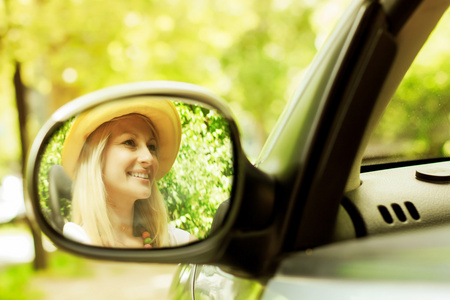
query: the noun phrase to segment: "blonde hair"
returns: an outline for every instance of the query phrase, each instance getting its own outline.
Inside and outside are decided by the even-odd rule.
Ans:
[[[145,116],[138,114],[130,114],[124,116],[118,117],[102,124],[86,139],[80,154],[74,176],[74,180],[72,206],[72,222],[81,225],[86,232],[94,245],[107,246],[117,246],[115,243],[116,239],[110,217],[107,202],[107,192],[103,181],[102,170],[104,163],[104,150],[111,134],[112,127],[116,122],[132,116],[137,116],[145,120],[154,133],[157,140],[158,137],[150,120]],[[141,226],[150,232],[154,246],[159,247],[168,246],[169,242],[168,231],[168,223],[167,210],[160,192],[155,181],[151,188],[151,196],[147,199],[139,199],[134,204],[133,234],[138,232],[136,227]]]

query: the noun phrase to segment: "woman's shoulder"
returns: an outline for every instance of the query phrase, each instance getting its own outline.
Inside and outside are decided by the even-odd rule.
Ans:
[[[63,235],[66,237],[78,242],[88,244],[92,244],[92,243],[89,237],[82,227],[72,222],[67,222],[64,226],[63,231]]]
[[[177,228],[172,225],[168,224],[168,230],[169,240],[170,246],[178,246],[183,245],[189,243],[190,235],[187,231]]]

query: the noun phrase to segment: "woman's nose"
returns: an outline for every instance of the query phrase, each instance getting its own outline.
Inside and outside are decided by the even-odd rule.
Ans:
[[[140,163],[144,165],[147,164],[152,164],[154,161],[155,163],[156,158],[155,154],[150,151],[147,146],[141,146],[139,150],[139,155],[138,159]]]

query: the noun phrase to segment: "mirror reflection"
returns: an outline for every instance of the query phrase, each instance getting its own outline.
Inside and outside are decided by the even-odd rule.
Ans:
[[[66,237],[81,243],[106,247],[146,248],[178,246],[206,238],[210,232],[214,216],[219,205],[230,197],[233,174],[233,154],[229,128],[226,119],[214,110],[195,105],[153,97],[140,97],[125,100],[108,102],[85,111],[62,124],[50,137],[40,161],[38,185],[41,208],[45,217],[52,226]]]

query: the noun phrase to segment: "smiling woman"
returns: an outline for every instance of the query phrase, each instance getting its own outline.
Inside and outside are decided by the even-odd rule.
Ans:
[[[103,105],[84,112],[77,117],[66,138],[62,152],[62,166],[73,181],[72,217],[74,222],[67,223],[64,227],[64,235],[81,242],[104,246],[131,247],[174,246],[187,243],[194,238],[187,232],[167,225],[167,213],[155,181],[161,179],[170,169],[177,155],[181,137],[181,128],[179,116],[173,104],[167,101],[153,102],[138,98],[128,102],[113,102],[108,105]],[[157,155],[156,147],[160,147],[161,156]]]
[[[230,183],[233,174],[229,172],[232,161],[230,140],[226,128],[226,123],[217,113],[208,109],[161,99],[153,100],[147,97],[137,97],[132,99],[108,102],[85,111],[62,125],[51,137],[41,162],[40,173],[41,207],[49,222],[66,236],[77,242],[106,247],[146,248],[178,246],[207,237],[213,214],[221,202],[229,197],[231,187]],[[203,190],[201,186],[218,185],[209,175],[220,170],[222,190]],[[66,188],[66,195],[51,196],[55,184]],[[191,178],[191,170],[199,168],[197,177]],[[203,197],[190,192],[197,186]],[[54,173],[55,165],[62,165],[61,171]],[[62,177],[68,177],[66,183],[62,182]],[[187,225],[193,219],[198,223]],[[200,205],[201,210],[196,210],[196,205]],[[204,212],[202,217],[195,215]]]

